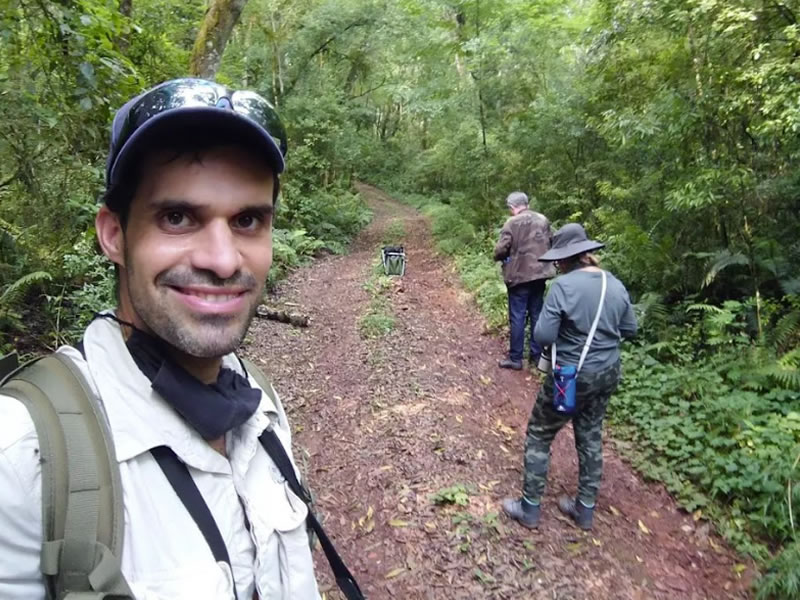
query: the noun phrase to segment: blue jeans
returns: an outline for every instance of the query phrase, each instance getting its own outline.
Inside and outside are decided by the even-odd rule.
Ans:
[[[533,332],[542,307],[546,281],[545,278],[533,281],[524,283],[507,288],[508,296],[510,335],[510,346],[509,359],[516,361],[521,361],[523,357],[523,348],[527,316],[530,320],[530,358],[537,361],[542,350],[533,337]]]

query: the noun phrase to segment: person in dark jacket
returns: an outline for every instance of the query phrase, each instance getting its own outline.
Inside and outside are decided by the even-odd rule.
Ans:
[[[510,350],[507,358],[499,362],[500,368],[522,369],[523,349],[527,317],[530,322],[530,361],[533,366],[537,363],[541,354],[541,347],[534,339],[533,333],[542,305],[546,280],[556,275],[553,266],[549,263],[539,262],[538,258],[550,248],[551,232],[550,223],[544,215],[530,210],[528,196],[521,192],[512,192],[505,201],[512,215],[504,224],[494,251],[494,260],[502,262],[503,277],[507,287],[508,297],[510,336]]]
[[[572,419],[579,464],[579,477],[577,498],[563,497],[558,501],[559,509],[574,520],[581,529],[591,529],[596,496],[602,476],[602,427],[607,405],[620,380],[620,340],[636,335],[637,323],[627,290],[617,278],[599,268],[592,251],[604,247],[602,243],[588,239],[582,226],[574,222],[559,229],[554,236],[552,249],[540,257],[539,261],[556,261],[561,274],[552,284],[534,332],[535,340],[545,348],[556,343],[558,365],[580,365],[582,353],[585,358],[576,378],[576,410],[571,414],[558,411],[553,402],[554,385],[552,372],[548,373],[541,387],[528,424],[524,458],[525,473],[522,498],[503,500],[504,513],[529,528],[538,528],[540,517],[540,501],[544,491],[549,463],[551,443],[560,429]],[[595,320],[597,325],[587,351],[583,352]],[[600,311],[601,290],[605,279],[605,293]]]

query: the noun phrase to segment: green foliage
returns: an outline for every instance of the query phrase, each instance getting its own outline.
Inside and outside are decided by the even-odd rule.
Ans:
[[[773,389],[765,393],[739,389],[734,372],[743,360],[737,351],[704,355],[701,362],[694,355],[674,362],[656,361],[646,347],[631,350],[626,364],[625,381],[615,398],[610,417],[616,431],[636,442],[637,464],[649,474],[665,481],[690,510],[708,509],[711,499],[728,508],[732,529],[765,539],[788,540],[792,536],[787,507],[781,498],[795,458],[788,450],[800,448],[800,395],[792,390]],[[793,500],[793,510],[800,509],[799,492]]]
[[[772,544],[788,544],[783,553],[796,553],[794,516],[800,509],[800,486],[787,484],[798,479],[797,457],[800,452],[800,391],[793,377],[779,377],[774,373],[779,363],[768,348],[753,347],[741,336],[743,303],[729,301],[722,307],[690,305],[688,315],[702,313],[701,319],[675,327],[682,332],[663,342],[633,347],[625,352],[625,377],[608,413],[615,436],[633,442],[623,447],[637,468],[650,477],[662,481],[689,511],[700,510],[719,525],[720,531],[741,549],[760,560],[769,559]],[[761,597],[790,598],[797,579],[796,565],[780,555],[773,561]]]
[[[81,338],[85,327],[96,313],[113,305],[115,298],[115,284],[114,267],[97,249],[92,229],[72,247],[72,251],[64,255],[64,268],[68,283],[56,297],[48,297],[48,311],[53,322],[54,342],[51,346],[57,346],[61,343],[73,343]]]
[[[490,327],[497,328],[504,326],[508,322],[507,291],[497,264],[493,262],[490,255],[491,249],[487,248],[484,253],[476,252],[467,252],[456,257],[456,264],[464,286],[472,293],[478,306],[486,318]]]
[[[457,484],[446,488],[443,488],[430,495],[430,500],[433,504],[440,505],[448,505],[465,506],[469,504],[470,490],[463,484]]]
[[[22,315],[17,306],[21,304],[28,290],[32,287],[45,281],[49,281],[53,278],[48,272],[36,271],[27,274],[12,282],[0,289],[0,331],[4,332],[11,331],[24,331],[25,328]],[[0,354],[4,354],[13,350],[12,339],[0,339]]]
[[[423,212],[431,218],[433,233],[437,240],[437,248],[445,254],[454,255],[465,252],[475,240],[476,232],[475,227],[465,220],[456,207],[442,204],[437,206],[428,206]]]
[[[384,230],[381,237],[382,243],[383,245],[392,246],[401,246],[406,235],[404,223],[402,220],[391,220]]]
[[[506,212],[501,200],[512,190],[523,189],[556,226],[572,220],[584,223],[590,236],[607,242],[602,260],[630,289],[641,323],[643,347],[631,351],[631,373],[620,396],[617,426],[624,433],[641,419],[642,468],[666,481],[686,503],[712,513],[733,539],[786,547],[765,577],[760,593],[780,598],[796,595],[798,574],[783,489],[789,457],[796,453],[796,395],[800,389],[800,242],[800,176],[796,167],[800,154],[800,32],[796,2],[766,3],[753,0],[642,1],[402,0],[250,0],[223,56],[219,81],[259,91],[275,103],[287,126],[291,145],[276,220],[272,282],[321,251],[341,252],[372,215],[351,190],[354,179],[366,179],[397,191],[430,217],[439,250],[453,257],[464,283],[493,327],[506,322],[506,291],[490,250]],[[97,199],[102,193],[107,131],[113,110],[148,84],[184,74],[205,5],[174,0],[136,0],[130,16],[107,0],[8,2],[0,7],[0,96],[5,110],[0,130],[0,326],[7,340],[35,337],[30,346],[47,347],[76,337],[93,311],[112,301],[112,271],[90,242]],[[394,326],[383,280],[375,274],[368,283],[370,306],[360,324],[365,335],[386,335]],[[395,244],[406,233],[388,227],[383,242]]]
[[[325,247],[325,242],[310,236],[304,229],[282,229],[274,228],[273,233],[273,265],[269,273],[268,282],[271,285],[285,276],[287,272],[304,264],[320,250]]]
[[[797,567],[800,562],[800,542],[795,541],[787,546],[775,559],[769,562],[767,569],[763,576],[759,581],[756,597],[757,600],[790,599],[800,597],[800,572]]]
[[[359,331],[363,338],[368,339],[376,339],[391,333],[395,325],[395,318],[387,312],[385,304],[372,304],[368,312],[363,315],[359,320]]]
[[[330,190],[318,189],[305,193],[296,189],[290,182],[285,186],[276,220],[276,227],[281,227],[304,230],[311,237],[321,242],[320,247],[339,253],[343,252],[348,241],[370,221],[371,213],[360,196],[335,188]]]
[[[364,289],[368,292],[370,299],[367,310],[358,320],[359,333],[365,339],[375,339],[385,336],[392,332],[395,326],[395,318],[392,313],[390,304],[386,294],[392,287],[392,278],[384,274],[380,260],[376,260],[373,264],[372,273],[369,279],[364,285]]]

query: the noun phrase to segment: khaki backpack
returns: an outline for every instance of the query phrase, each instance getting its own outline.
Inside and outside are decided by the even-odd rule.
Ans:
[[[78,369],[68,358],[55,353],[17,367],[15,355],[3,359],[5,377],[0,371],[0,393],[14,397],[26,406],[33,420],[39,441],[41,470],[43,541],[41,556],[41,570],[45,577],[47,598],[57,600],[134,600],[133,595],[121,572],[120,557],[123,541],[122,488],[112,439],[102,407]]]
[[[94,394],[80,371],[70,359],[57,352],[19,366],[16,354],[0,358],[0,394],[14,397],[27,407],[39,438],[41,468],[43,541],[41,556],[41,566],[48,600],[135,600],[122,572],[120,559],[124,533],[122,487],[112,438],[102,403]],[[272,429],[268,428],[259,439],[291,489],[308,507],[307,526],[319,541],[331,567],[338,586],[347,600],[365,600],[364,595],[315,516],[309,491],[297,478],[288,455]],[[249,361],[241,359],[243,367],[272,401],[276,403],[271,384],[261,371]]]

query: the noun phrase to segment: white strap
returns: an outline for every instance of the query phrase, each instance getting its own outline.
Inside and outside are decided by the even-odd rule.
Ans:
[[[602,279],[602,286],[600,299],[596,315],[581,354],[577,370],[579,372],[584,362],[595,334],[603,308],[607,287],[607,276],[605,271],[601,271]]]
[[[607,287],[607,276],[605,271],[601,269],[602,281],[601,293],[598,308],[580,357],[576,372],[580,371],[587,355],[595,334],[603,308]],[[551,348],[551,356],[552,366],[556,367],[556,343],[554,342]]]

